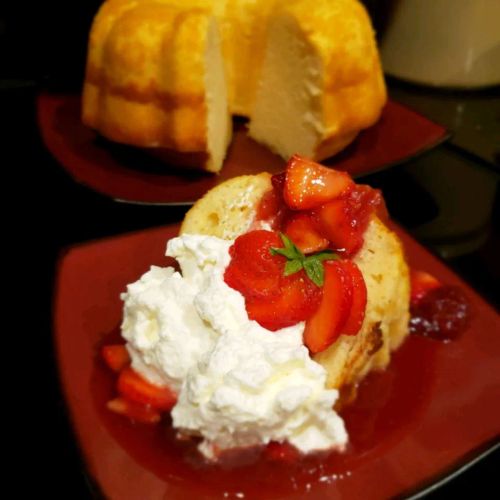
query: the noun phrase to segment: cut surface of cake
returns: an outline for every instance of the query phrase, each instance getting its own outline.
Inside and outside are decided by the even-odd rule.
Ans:
[[[359,131],[372,125],[379,117],[386,98],[385,88],[370,20],[359,0],[321,0],[312,4],[305,0],[141,0],[107,0],[96,15],[89,38],[87,66],[83,92],[83,122],[111,140],[153,150],[174,164],[218,172],[221,168],[231,136],[230,113],[250,118],[250,135],[286,159],[296,151],[315,159],[325,158],[338,152],[355,138]]]
[[[267,47],[251,117],[250,136],[267,145],[284,158],[288,158],[296,152],[312,159],[320,160],[333,155],[350,143],[361,129],[371,126],[377,121],[386,98],[386,93],[376,46],[368,15],[358,2],[349,0],[320,0],[314,3],[314,7],[303,1],[292,0],[278,3],[270,18]]]

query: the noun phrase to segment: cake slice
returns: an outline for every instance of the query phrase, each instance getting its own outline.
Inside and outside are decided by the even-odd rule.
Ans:
[[[356,336],[342,335],[325,350],[314,355],[313,359],[321,364],[328,371],[327,383],[330,388],[344,388],[355,385],[371,370],[385,368],[390,360],[391,352],[401,345],[408,332],[410,287],[408,270],[402,245],[398,238],[376,215],[372,215],[364,233],[364,243],[352,259],[361,271],[367,288],[367,302],[364,319],[359,331]],[[244,176],[231,179],[212,189],[189,210],[181,227],[181,234],[206,234],[232,240],[255,226],[261,200],[272,191],[271,175],[264,173],[256,176]]]
[[[232,133],[227,97],[226,80],[217,20],[210,10],[199,8],[186,8],[166,2],[111,0],[104,3],[95,19],[90,33],[86,74],[83,92],[82,114],[84,123],[98,131],[108,139],[152,150],[163,157],[173,156],[175,164],[200,168],[217,173],[221,168]]]
[[[355,0],[317,0],[313,4],[300,0],[278,1],[270,16],[265,54],[251,116],[249,135],[286,159],[295,152],[318,161],[333,155],[350,143],[362,129],[369,127],[377,121],[386,100],[386,91],[374,36],[369,17],[361,3]]]

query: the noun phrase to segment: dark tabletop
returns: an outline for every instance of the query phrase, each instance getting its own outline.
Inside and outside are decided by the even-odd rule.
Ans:
[[[14,443],[8,457],[13,471],[22,472],[24,480],[15,483],[21,494],[29,490],[50,498],[92,498],[86,475],[68,420],[59,387],[51,336],[52,287],[57,256],[68,245],[115,234],[180,221],[187,207],[141,206],[115,202],[75,183],[46,151],[40,139],[35,119],[35,98],[40,89],[77,90],[81,82],[87,32],[91,17],[99,2],[94,0],[61,7],[51,3],[36,7],[28,16],[19,10],[0,17],[0,92],[2,143],[4,247],[7,251],[4,266],[8,278],[2,282],[9,300],[5,317],[15,320],[3,333],[8,342],[3,348],[8,351],[8,392],[3,407],[8,409],[7,413]],[[383,188],[391,214],[418,239],[447,261],[450,266],[497,308],[500,300],[497,288],[500,282],[499,207],[498,185],[500,168],[500,98],[498,89],[469,92],[450,92],[420,88],[389,79],[390,95],[450,128],[453,135],[449,142],[404,165],[366,177],[362,181]],[[437,491],[429,494],[427,498],[449,498],[458,494],[477,495],[480,484],[486,491],[481,498],[500,498],[500,487],[497,478],[500,467],[500,454],[496,451]]]

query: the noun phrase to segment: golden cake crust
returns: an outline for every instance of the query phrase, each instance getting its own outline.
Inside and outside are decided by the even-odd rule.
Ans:
[[[212,19],[211,14],[205,9],[180,9],[161,1],[108,0],[102,7],[94,21],[89,40],[88,55],[83,95],[82,115],[84,123],[115,141],[146,148],[169,148],[181,153],[202,154],[207,151],[207,113],[204,58],[208,26]]]
[[[257,207],[264,194],[271,189],[271,175],[265,172],[258,175],[239,176],[228,180],[207,192],[204,197],[197,201],[187,213],[181,226],[180,233],[201,234],[206,234],[225,239],[233,239],[247,230],[254,219],[256,214]]]

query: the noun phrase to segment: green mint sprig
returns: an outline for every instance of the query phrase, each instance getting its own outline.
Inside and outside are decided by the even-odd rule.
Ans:
[[[270,248],[271,255],[281,255],[287,258],[285,266],[284,275],[288,276],[298,272],[303,269],[310,280],[319,287],[323,286],[324,282],[324,269],[323,262],[327,260],[335,260],[340,257],[332,251],[328,250],[305,256],[295,244],[284,234],[280,232],[279,234],[285,248]]]

